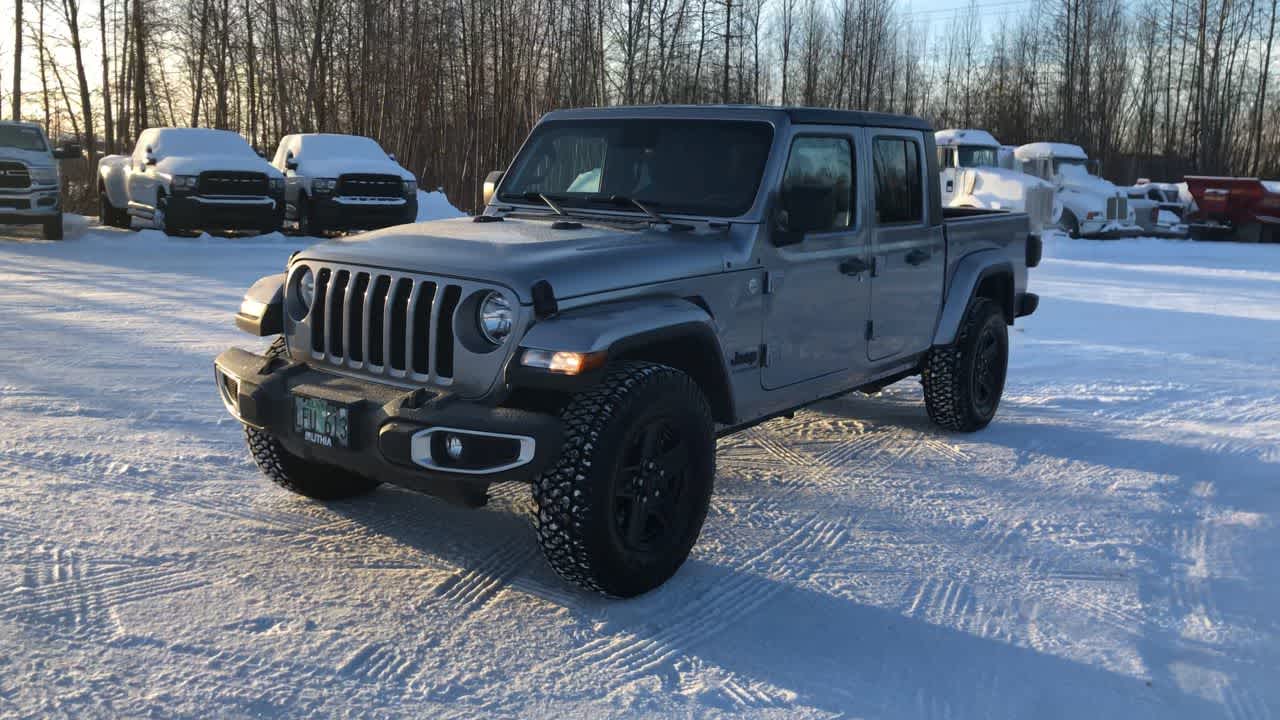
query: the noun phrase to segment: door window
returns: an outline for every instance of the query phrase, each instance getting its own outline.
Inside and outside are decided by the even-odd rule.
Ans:
[[[852,146],[848,139],[832,137],[798,137],[793,142],[781,189],[783,205],[789,216],[798,221],[802,215],[808,219],[803,225],[807,232],[830,232],[852,227],[856,220]]]
[[[887,224],[921,222],[923,218],[923,183],[921,174],[919,145],[912,140],[898,137],[881,137],[875,139],[873,156],[876,187],[876,211],[878,224]]]

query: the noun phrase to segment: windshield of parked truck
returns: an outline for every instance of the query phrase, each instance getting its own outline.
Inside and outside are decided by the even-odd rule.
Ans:
[[[256,152],[241,135],[230,131],[190,128],[168,128],[158,131],[150,143],[153,155],[157,157],[216,155],[241,156],[256,156]]]
[[[20,150],[42,152],[47,151],[47,147],[42,134],[37,128],[19,125],[0,125],[0,147],[16,148]]]
[[[999,167],[997,148],[982,146],[958,146],[958,167]]]
[[[637,210],[616,200],[625,197],[664,213],[733,218],[748,211],[754,203],[773,137],[772,127],[766,123],[749,121],[602,119],[546,122],[537,127],[502,184],[499,200],[543,204],[535,195],[542,194],[565,207],[613,205],[609,209]]]
[[[1088,174],[1088,160],[1081,158],[1061,158],[1055,157],[1052,161],[1053,169],[1055,174],[1063,174],[1063,168],[1078,168],[1083,170],[1084,174]]]
[[[323,134],[302,136],[299,140],[299,156],[304,156],[309,159],[320,159],[336,157],[349,157],[364,158],[369,157],[386,158],[387,154],[378,143],[369,138],[360,136]]]

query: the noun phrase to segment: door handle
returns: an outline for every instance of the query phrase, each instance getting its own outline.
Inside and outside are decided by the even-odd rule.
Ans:
[[[914,266],[918,266],[931,258],[931,253],[922,249],[916,249],[909,252],[905,257],[907,263]]]
[[[872,265],[861,258],[848,258],[839,264],[839,269],[842,274],[852,276],[857,276],[871,269]]]

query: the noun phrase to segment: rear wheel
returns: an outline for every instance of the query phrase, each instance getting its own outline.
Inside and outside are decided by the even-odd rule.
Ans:
[[[63,216],[60,212],[54,217],[43,221],[42,226],[42,234],[44,239],[49,240],[62,240],[64,236]]]
[[[667,366],[632,361],[612,368],[599,386],[575,396],[563,412],[566,439],[558,462],[535,481],[533,492],[538,508],[537,528],[542,549],[550,565],[562,578],[585,588],[618,597],[633,597],[661,585],[680,568],[698,537],[709,505],[715,471],[715,441],[711,411],[702,392],[688,375]]]
[[[961,432],[972,432],[986,427],[994,417],[1002,395],[1007,371],[1008,345],[1006,319],[998,304],[987,298],[975,298],[962,321],[956,340],[952,345],[934,347],[926,359],[921,376],[926,406],[930,419],[943,428]]]
[[[379,481],[360,476],[337,467],[310,461],[289,452],[275,437],[264,431],[245,426],[246,442],[253,458],[260,469],[272,482],[289,491],[315,499],[330,500],[349,498],[369,493],[379,485]],[[283,338],[277,338],[266,353],[267,357],[287,357],[287,349]]]

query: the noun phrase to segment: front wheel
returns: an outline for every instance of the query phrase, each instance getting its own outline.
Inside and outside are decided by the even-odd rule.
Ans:
[[[63,216],[60,212],[54,217],[42,222],[42,235],[45,240],[62,240],[64,236]]]
[[[709,506],[715,471],[715,441],[713,416],[702,392],[689,376],[672,368],[654,363],[630,362],[612,367],[598,386],[575,396],[562,414],[566,437],[558,462],[534,481],[533,494],[538,507],[537,530],[545,558],[561,577],[584,588],[619,597],[633,597],[660,586],[680,568],[697,540]]]
[[[300,192],[297,199],[296,210],[299,234],[306,236],[322,236],[327,229],[316,222],[313,216],[309,200],[307,196]]]
[[[921,377],[926,407],[931,420],[945,429],[962,432],[973,432],[987,426],[994,417],[1001,398],[1007,373],[1008,343],[1006,320],[999,304],[987,298],[975,298],[962,321],[956,340],[952,345],[934,347],[926,358]]]
[[[1081,238],[1081,233],[1079,223],[1075,215],[1069,211],[1063,211],[1060,224],[1061,229],[1065,232],[1072,238]]]

